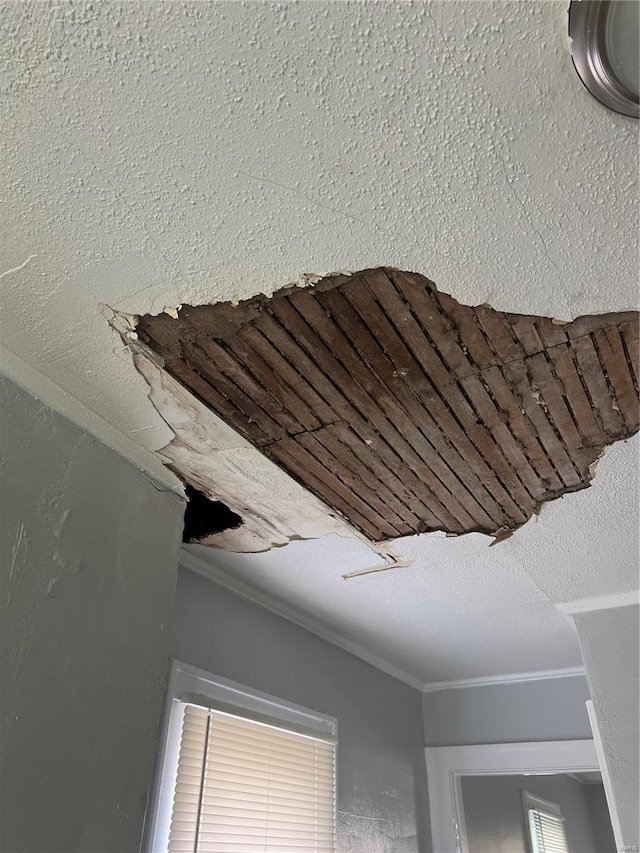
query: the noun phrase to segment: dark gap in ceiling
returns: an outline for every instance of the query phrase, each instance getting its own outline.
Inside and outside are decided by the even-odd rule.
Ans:
[[[184,489],[188,500],[185,512],[182,543],[194,543],[199,542],[211,535],[239,527],[243,522],[242,518],[222,502],[217,500],[211,500],[201,492],[187,484]]]
[[[375,542],[426,531],[505,533],[525,523],[544,502],[588,486],[603,448],[638,431],[638,312],[581,317],[570,323],[460,304],[420,275],[382,267],[350,275],[327,276],[311,288],[288,287],[270,298],[258,297],[239,303],[181,307],[177,320],[167,314],[139,317],[138,337],[163,358],[167,370],[227,423]]]

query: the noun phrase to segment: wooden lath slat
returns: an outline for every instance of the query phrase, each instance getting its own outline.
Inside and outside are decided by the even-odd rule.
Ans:
[[[510,333],[505,316],[481,306],[475,310],[478,321],[489,345],[496,354],[500,362],[496,366],[503,374],[509,387],[527,418],[532,425],[547,456],[566,487],[574,487],[579,484],[580,478],[556,430],[552,420],[548,416],[548,408],[544,402],[541,390],[529,374],[529,363],[523,352]]]
[[[638,430],[638,315],[632,313],[585,317],[565,325],[546,318],[499,313],[487,306],[469,307],[458,303],[420,275],[381,268],[323,280],[313,289],[290,288],[270,299],[257,298],[241,304],[182,308],[178,321],[166,315],[139,318],[140,339],[165,359],[165,368],[242,435],[376,542],[427,530],[494,532],[522,525],[544,501],[589,484],[589,466],[605,446]]]
[[[163,355],[166,369],[196,396],[239,432],[247,440],[260,447],[272,440],[268,433],[264,432],[229,400],[215,385],[215,376],[213,385],[189,364],[185,358],[182,346],[178,355],[167,345],[163,333],[161,315],[154,317],[153,334],[145,337],[150,348]]]
[[[615,326],[594,331],[594,339],[601,356],[610,381],[614,390],[619,409],[629,430],[634,432],[638,427],[638,408],[635,404],[637,397],[637,392],[630,374],[619,331]]]
[[[343,419],[358,437],[364,450],[374,445],[382,466],[388,471],[394,472],[405,467],[394,436],[390,439],[378,431],[367,418],[366,407],[364,415],[354,406],[348,396],[323,372],[273,316],[265,311],[255,322],[255,326],[279,348],[291,365],[296,365],[300,373],[301,380],[310,383],[336,415],[337,420]],[[448,529],[449,525],[456,525],[455,520],[430,492],[429,486],[422,483],[416,473],[411,469],[404,472],[403,480],[404,488],[411,491],[412,498],[404,499],[426,521],[430,511],[437,520],[436,528]]]
[[[456,472],[455,452],[448,446],[436,424],[426,423],[420,428],[407,410],[411,410],[411,404],[405,406],[406,392],[400,376],[396,377],[396,388],[392,391],[393,372],[383,354],[373,355],[371,351],[371,338],[365,326],[352,318],[350,341],[343,327],[341,337],[332,339],[339,357],[349,374],[370,397],[419,456],[421,466],[426,469],[426,478],[433,481],[434,488],[449,511],[460,514],[461,509],[479,524],[484,524],[489,516],[478,499],[464,486],[463,481]],[[321,298],[327,294],[321,294],[316,301],[307,294],[300,294],[297,298],[303,302],[304,309],[313,315],[314,323],[328,344],[331,339],[330,314],[321,311]],[[356,355],[356,346],[361,352],[369,352],[377,363],[375,371]],[[331,319],[340,328],[340,311],[347,312],[347,305],[343,302]]]
[[[424,404],[419,393],[414,394],[406,389],[412,372],[408,367],[394,368],[394,364],[378,346],[367,328],[366,322],[360,322],[340,293],[332,291],[318,296],[318,302],[328,309],[334,322],[341,327],[344,334],[350,329],[357,329],[357,334],[351,341],[364,357],[363,368],[378,379],[381,388],[386,389],[390,394],[377,399],[378,404],[386,402],[394,410],[400,405],[397,417],[410,419],[411,427],[404,426],[404,434],[408,436],[427,464],[434,458],[434,453],[442,460],[446,467],[438,469],[438,475],[447,488],[453,493],[462,487],[459,499],[473,516],[480,520],[486,519],[486,511],[478,500],[488,501],[498,513],[498,505],[477,477],[469,468],[462,456],[450,442]],[[411,358],[395,349],[396,364],[408,365]],[[374,316],[370,310],[367,320],[372,321],[384,332],[383,318]],[[481,492],[477,498],[465,483]],[[435,396],[431,396],[429,402],[431,406],[437,405]],[[392,359],[394,352],[393,345],[389,342],[389,351]],[[393,336],[386,334],[385,340],[390,342]],[[416,400],[423,404],[417,407]],[[407,375],[401,374],[406,369]]]
[[[518,475],[536,502],[551,488],[561,488],[561,482],[525,417],[523,410],[510,391],[499,368],[499,358],[490,347],[473,311],[457,302],[446,294],[434,292],[433,297],[451,321],[461,347],[470,361],[470,367],[458,381],[480,417],[498,441],[501,449],[517,467]]]
[[[429,525],[436,529],[439,525],[438,519],[428,509],[406,486],[393,471],[385,466],[376,449],[360,440],[357,434],[349,427],[342,423],[331,425],[318,433],[318,439],[338,458],[345,457],[352,460],[354,468],[359,467],[362,476],[366,476],[372,488],[378,489],[380,480],[388,487],[383,493],[385,501],[399,517],[400,517],[414,530],[427,520]]]
[[[501,315],[500,320],[505,329],[510,327],[515,345],[510,351],[514,358],[519,359],[528,373],[530,384],[537,401],[543,409],[547,420],[556,433],[575,469],[580,482],[580,471],[595,459],[596,455],[584,449],[583,440],[564,395],[564,386],[559,382],[548,353],[544,349],[540,350],[542,341],[535,327],[531,323],[532,335],[528,338],[529,348],[523,344],[522,320],[515,325],[510,315]],[[519,337],[516,331],[517,324],[522,332]],[[559,464],[564,465],[564,456]]]
[[[622,342],[630,372],[637,394],[640,383],[640,378],[639,374],[640,368],[640,326],[637,321],[623,325],[624,333],[622,336]]]
[[[472,471],[471,485],[476,477],[484,490],[482,496],[490,494],[490,505],[497,501],[510,518],[522,517],[521,507],[529,504],[531,497],[509,462],[508,454],[504,454],[459,387],[451,382],[451,377],[441,361],[434,357],[434,349],[419,326],[408,305],[401,301],[400,295],[387,276],[375,278],[376,295],[397,330],[402,346],[396,349],[392,356],[400,363],[408,357],[411,362],[415,356],[417,373],[426,387],[427,398],[424,402],[432,412],[437,423]],[[385,340],[393,340],[394,334],[385,317]],[[363,291],[358,289],[350,298],[361,298]],[[361,311],[362,319],[366,320],[367,315]],[[491,459],[492,465],[487,464],[486,459]],[[464,481],[469,483],[469,473]]]
[[[309,354],[318,355],[327,371],[341,387],[350,389],[345,399],[351,401],[368,423],[383,436],[390,446],[400,451],[400,458],[423,483],[427,484],[440,506],[434,506],[434,512],[446,526],[450,523],[464,527],[474,524],[474,520],[454,497],[446,489],[440,478],[446,475],[446,468],[439,459],[434,458],[435,473],[431,471],[409,441],[405,439],[403,430],[407,429],[415,435],[407,419],[402,417],[398,411],[385,412],[354,379],[341,362],[334,357],[333,352],[341,342],[334,329],[327,342],[321,338],[287,300],[281,299],[271,304],[268,309],[283,323],[296,330],[296,342]],[[418,492],[424,490],[424,486],[418,486]],[[370,379],[364,383],[375,385]],[[348,350],[348,346],[343,343],[343,349]],[[311,300],[308,304],[313,306],[315,302]],[[320,314],[316,313],[316,319],[320,319]],[[395,419],[401,421],[398,426]]]
[[[483,308],[470,310],[444,294],[438,294],[438,299],[446,309],[454,323],[460,339],[477,366],[489,398],[507,416],[506,420],[512,439],[506,439],[508,446],[513,440],[526,456],[529,470],[539,476],[539,486],[531,494],[539,501],[540,490],[561,489],[563,484],[549,458],[548,453],[519,398],[515,397],[504,376],[505,366],[523,360],[513,341],[502,325],[496,333],[497,343],[493,341],[481,322],[479,313],[491,331],[491,315]],[[469,377],[460,379],[462,386],[481,395],[480,386],[473,383]],[[530,331],[530,352],[537,352],[538,335],[535,329]],[[500,354],[501,349],[506,358],[506,365]],[[520,336],[524,335],[521,321],[520,326]],[[525,476],[526,468],[520,473]]]
[[[335,474],[335,471],[329,471],[313,454],[308,452],[300,443],[292,439],[283,439],[270,446],[269,455],[289,468],[301,482],[310,482],[315,492],[329,497],[329,503],[354,520],[357,526],[374,538],[382,534],[382,538],[393,538],[399,534],[384,516],[373,521],[376,515],[372,509],[361,497],[343,484]]]
[[[603,431],[606,435],[617,434],[623,431],[623,424],[619,414],[614,408],[606,377],[602,369],[598,353],[591,336],[585,335],[571,341],[571,348],[576,357],[576,361],[592,403],[595,415],[602,425]]]
[[[585,446],[592,446],[601,445],[604,439],[604,434],[595,417],[592,405],[583,387],[582,381],[579,375],[568,343],[564,343],[548,348],[547,352],[554,369],[557,378],[562,385],[562,392],[571,410]]]

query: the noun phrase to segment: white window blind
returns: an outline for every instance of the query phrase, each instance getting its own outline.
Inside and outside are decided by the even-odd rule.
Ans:
[[[335,828],[335,743],[214,710],[187,705],[184,713],[176,782],[167,853],[333,853]]]
[[[557,805],[539,799],[523,791],[524,802],[528,818],[528,824],[532,853],[568,853],[565,829],[565,822]]]

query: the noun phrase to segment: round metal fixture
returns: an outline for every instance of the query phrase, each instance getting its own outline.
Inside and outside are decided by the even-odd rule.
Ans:
[[[569,32],[573,62],[579,77],[589,92],[599,101],[610,109],[627,116],[638,118],[640,114],[640,83],[639,79],[640,39],[640,0],[572,0],[569,9]]]

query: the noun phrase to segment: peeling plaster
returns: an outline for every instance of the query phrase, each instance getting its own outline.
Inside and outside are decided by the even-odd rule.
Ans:
[[[459,304],[422,275],[385,268],[313,278],[313,287],[284,286],[270,298],[259,296],[246,301],[184,307],[179,311],[139,317],[118,316],[125,342],[130,341],[268,459],[274,462],[374,542],[425,532],[445,531],[449,536],[480,531],[493,536],[492,547],[506,540],[547,502],[589,486],[604,447],[633,435],[638,430],[638,313],[596,314],[569,323]],[[368,568],[364,574],[389,569],[388,563]]]
[[[220,419],[163,369],[161,359],[138,340],[135,331],[136,318],[116,313],[112,323],[132,351],[135,366],[148,383],[150,400],[174,435],[173,439],[158,452],[165,465],[212,500],[220,500],[243,519],[241,526],[199,539],[200,544],[236,552],[255,553],[283,546],[293,541],[315,539],[332,534],[358,540],[369,547],[375,563],[364,569],[345,574],[345,580],[365,574],[410,566],[413,561],[396,558],[383,543],[375,544],[290,477]]]
[[[173,435],[148,398],[149,388],[105,319],[104,303],[131,314],[158,313],[163,307],[244,299],[298,279],[304,270],[360,269],[381,263],[424,271],[461,302],[488,302],[499,309],[571,319],[581,314],[629,309],[638,305],[638,125],[595,104],[574,73],[567,44],[565,2],[334,3],[308,3],[221,4],[141,3],[5,3],[0,25],[8,60],[1,70],[6,148],[0,167],[5,188],[0,270],[14,269],[33,253],[39,258],[3,281],[2,344],[23,359],[13,379],[26,383],[27,368],[62,388],[65,413],[73,397],[102,418],[111,444],[150,473],[154,452],[170,441]],[[416,569],[377,573],[345,584],[341,547],[321,555],[336,565],[339,587],[323,612],[330,623],[347,590],[375,585],[375,603],[365,624],[360,598],[342,617],[351,635],[368,640],[384,623],[398,662],[433,680],[577,664],[557,624],[532,622],[521,586],[536,582],[555,602],[637,588],[637,438],[609,449],[592,488],[544,508],[542,517],[490,552],[481,537],[442,542],[435,536],[404,539],[399,553],[416,561]],[[420,572],[441,577],[438,595],[448,600],[464,587],[473,591],[463,604],[476,615],[492,577],[491,605],[501,589],[503,611],[487,614],[482,630],[501,629],[500,641],[479,661],[457,646],[458,628],[439,647],[437,634],[421,634],[438,619],[411,580]],[[287,576],[297,577],[301,543],[293,542]],[[314,608],[323,590],[315,589],[298,606]],[[382,603],[404,601],[398,621]],[[360,542],[363,568],[376,560]],[[307,571],[306,582],[323,571],[319,562]],[[484,649],[481,632],[473,635],[473,649]],[[406,651],[418,643],[419,658]]]
[[[181,477],[213,500],[221,500],[244,519],[240,527],[207,537],[201,543],[241,552],[257,552],[284,545],[293,540],[317,538],[332,533],[344,536],[361,538],[359,533],[254,448],[162,369],[158,358],[138,341],[127,338],[134,353],[134,363],[149,385],[149,399],[173,432],[175,437],[159,451],[166,465],[179,472]]]

